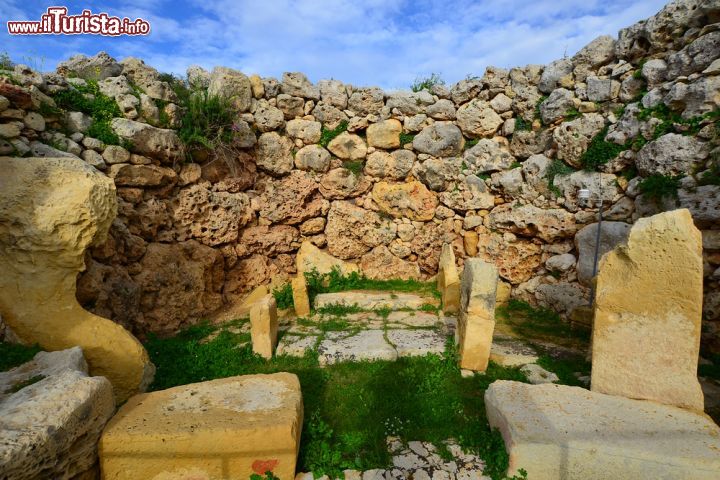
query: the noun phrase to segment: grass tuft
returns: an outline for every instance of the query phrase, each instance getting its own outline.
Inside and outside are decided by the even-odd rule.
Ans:
[[[39,352],[42,351],[38,345],[30,346],[6,342],[0,342],[0,371],[6,371],[29,361]]]

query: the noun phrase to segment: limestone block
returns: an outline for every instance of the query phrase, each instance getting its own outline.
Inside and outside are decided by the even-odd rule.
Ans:
[[[307,283],[304,275],[300,273],[297,277],[293,278],[291,282],[294,305],[294,309],[297,316],[306,316],[310,314],[310,305],[307,287]]]
[[[447,243],[443,244],[438,266],[437,285],[442,297],[443,312],[448,313],[454,313],[458,311],[460,300],[460,279],[455,261],[455,256],[451,245]]]
[[[251,336],[253,349],[254,353],[258,354],[267,359],[272,358],[277,341],[278,324],[276,302],[273,294],[268,294],[253,304],[250,310]]]
[[[303,408],[299,381],[295,375],[287,373],[277,373],[270,375],[252,375],[232,377],[182,386],[132,397],[112,419],[103,433],[99,446],[102,478],[116,480],[161,479],[247,479],[258,470],[268,468],[282,480],[293,480],[302,426]]]
[[[495,306],[497,290],[498,274],[496,267],[479,259],[472,258],[466,260],[461,284],[461,293],[457,335],[460,352],[460,368],[477,371],[486,371],[489,359],[495,322]]]
[[[496,297],[496,305],[503,305],[507,303],[510,299],[512,288],[511,284],[510,284],[501,280],[498,283]]]
[[[115,407],[111,383],[105,377],[87,377],[87,366],[80,347],[56,352],[40,352],[31,361],[9,371],[0,373],[0,470],[2,478],[17,480],[32,480],[42,478],[63,480],[75,479],[92,470],[97,461],[97,444],[103,428],[114,412]]]
[[[82,348],[89,365],[91,375],[105,376],[112,383],[116,400],[121,401],[146,388],[152,380],[154,368],[140,342],[119,324],[85,311],[76,301],[76,276],[84,267],[84,255],[87,248],[104,242],[111,223],[116,215],[117,203],[113,181],[79,159],[59,158],[16,158],[0,157],[0,236],[0,312],[4,320],[24,342],[39,344],[44,350],[60,350],[78,345]]]
[[[315,270],[321,274],[328,274],[333,268],[337,268],[344,275],[360,270],[356,264],[343,261],[334,257],[325,251],[318,248],[308,241],[304,241],[297,253],[296,260],[297,270],[299,274]]]
[[[507,475],[515,475],[521,467],[526,470],[531,480],[581,480],[594,479],[679,480],[683,479],[704,480],[716,479],[720,468],[720,428],[707,416],[650,401],[635,400],[592,392],[582,388],[550,384],[532,385],[509,381],[495,381],[485,393],[485,402],[489,424],[501,432],[509,455],[510,464]]]
[[[592,390],[599,392],[639,399],[645,399],[696,410],[703,411],[703,395],[696,374],[699,354],[703,282],[702,248],[700,231],[694,226],[689,210],[681,209],[641,219],[631,229],[627,244],[619,246],[604,256],[600,264],[597,286],[592,345]]]

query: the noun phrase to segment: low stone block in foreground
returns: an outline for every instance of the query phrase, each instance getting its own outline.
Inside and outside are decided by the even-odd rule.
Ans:
[[[6,372],[0,372],[0,479],[31,480],[42,478],[61,480],[81,478],[95,478],[92,474],[97,465],[97,443],[105,425],[114,412],[115,405],[111,383],[105,377],[88,377],[87,365],[79,346],[63,351],[38,353],[32,361]]]
[[[299,381],[295,375],[287,373],[240,376],[187,385],[132,397],[109,423],[100,441],[100,459],[103,478],[117,480],[196,478],[201,479],[248,479],[253,473],[269,469],[282,480],[293,480],[303,418],[302,398]]]
[[[478,371],[485,371],[488,365],[495,323],[495,306],[498,275],[496,266],[478,259],[466,259],[461,286],[461,295],[457,334],[460,357],[460,365],[462,369]]]
[[[677,480],[716,480],[720,471],[720,428],[707,416],[683,409],[648,401],[628,399],[589,391],[581,388],[549,384],[533,385],[509,381],[495,381],[485,393],[485,403],[490,426],[500,430],[510,457],[508,476],[517,473],[520,468],[525,469],[532,480],[586,480],[590,479]]]
[[[687,208],[640,219],[632,228],[626,245],[622,245],[605,255],[601,262],[597,284],[592,347],[592,390],[630,398],[650,400],[703,411],[703,395],[697,376],[702,309],[703,279],[702,238]]]

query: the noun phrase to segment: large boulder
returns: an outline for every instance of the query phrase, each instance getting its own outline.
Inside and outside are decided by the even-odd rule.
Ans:
[[[434,193],[429,191],[422,183],[415,181],[405,183],[397,183],[379,182],[374,185],[372,192],[372,197],[382,211],[396,218],[408,218],[415,221],[427,221],[433,218],[438,202],[437,198]]]
[[[473,138],[492,136],[502,124],[503,120],[495,111],[489,103],[478,99],[475,99],[459,107],[456,113],[457,124],[466,136]]]
[[[288,175],[279,180],[268,180],[257,186],[261,193],[259,200],[259,213],[260,217],[276,223],[298,224],[310,218],[319,216],[323,210],[326,201],[322,197],[318,191],[318,184],[310,173],[298,170],[294,170]]]
[[[376,213],[364,209],[346,201],[333,201],[328,215],[327,225],[325,230],[329,252],[336,257],[343,259],[359,258],[373,248],[380,245],[387,245],[396,237],[397,227],[392,221],[383,218]]]
[[[384,121],[372,124],[367,129],[367,136],[368,146],[386,149],[396,148],[400,147],[400,135],[402,132],[402,125],[397,119],[389,119]]]
[[[121,326],[107,319],[96,316],[82,309],[75,297],[77,273],[84,269],[84,256],[87,248],[103,242],[117,210],[115,187],[110,179],[80,160],[49,158],[0,158],[0,230],[0,312],[4,320],[23,341],[38,344],[46,350],[59,350],[79,345],[83,348],[92,374],[105,376],[112,382],[116,398],[121,401],[149,385],[155,372],[141,343]]]
[[[707,149],[704,143],[691,136],[669,133],[644,145],[637,154],[637,158],[635,163],[639,173],[644,176],[648,176],[656,174],[665,175],[687,175],[693,171],[693,167],[702,161],[707,155]]]
[[[363,256],[360,261],[360,267],[363,274],[367,277],[373,279],[420,279],[420,270],[417,264],[399,258],[391,253],[391,251],[384,245],[379,245]]]
[[[585,286],[590,286],[593,276],[594,265],[597,240],[598,223],[593,223],[585,226],[577,232],[574,239],[575,247],[578,253],[577,271],[578,281]],[[612,250],[617,246],[626,242],[630,232],[631,225],[623,222],[606,221],[602,223],[600,235],[600,247],[598,253],[598,261],[607,253]]]
[[[621,246],[604,256],[601,262],[597,283],[592,348],[592,391],[640,399],[644,399],[703,412],[703,393],[697,378],[697,369],[700,341],[703,288],[703,267],[701,234],[694,225],[689,210],[681,209],[638,220],[632,228],[626,245]]]
[[[222,97],[229,101],[237,111],[242,112],[249,110],[251,105],[252,93],[252,88],[249,80],[247,76],[240,72],[226,67],[215,67],[210,76],[208,91],[208,95]]]
[[[115,406],[111,384],[105,377],[89,377],[87,365],[79,346],[67,350],[52,352],[39,352],[31,361],[9,371],[0,373],[0,468],[5,478],[17,480],[31,480],[41,478],[68,480],[80,478],[93,478],[97,459],[97,444],[104,427],[114,412]]]
[[[464,144],[464,140],[460,129],[452,123],[448,122],[437,122],[424,128],[413,140],[413,148],[419,152],[429,154],[438,157],[451,157],[461,154]]]
[[[706,416],[653,402],[634,400],[589,391],[583,388],[549,384],[533,385],[518,382],[499,380],[490,385],[485,394],[485,403],[490,427],[500,430],[509,456],[508,475],[516,475],[522,468],[532,480],[628,478],[681,480],[691,478],[701,480],[715,479],[720,468],[720,457],[716,454],[720,446],[720,429]]]
[[[567,163],[577,168],[581,167],[581,158],[588,148],[593,137],[601,132],[605,125],[605,121],[602,115],[595,113],[585,114],[578,118],[568,122],[564,122],[553,131],[553,137],[557,145],[557,157],[563,160]]]
[[[102,51],[91,57],[80,54],[72,57],[68,60],[57,65],[57,72],[66,77],[77,77],[89,80],[101,80],[110,77],[118,76],[122,71],[122,66],[105,52]]]
[[[157,128],[147,124],[128,119],[120,118],[116,118],[111,121],[111,126],[115,133],[122,139],[130,142],[132,151],[136,153],[158,159],[165,163],[172,163],[181,158],[183,150],[182,143],[174,130]]]
[[[507,203],[492,209],[488,217],[488,227],[503,231],[509,231],[515,234],[526,236],[535,236],[547,242],[553,242],[560,239],[574,236],[577,229],[574,215],[563,209],[541,209],[531,204],[521,205]]]
[[[510,153],[506,142],[502,143],[494,139],[481,139],[471,148],[465,151],[463,155],[463,159],[472,171],[479,174],[504,170],[510,168],[515,159]]]
[[[325,274],[330,273],[333,269],[337,269],[343,275],[358,271],[358,267],[356,264],[345,262],[318,248],[308,241],[304,241],[297,253],[296,258],[296,262],[297,270],[299,274],[309,273],[315,271],[321,274]]]
[[[313,85],[303,73],[299,72],[283,72],[282,81],[280,85],[280,89],[282,93],[297,97],[299,97],[316,101],[320,100],[321,93],[319,87]]]
[[[294,144],[288,137],[282,136],[276,132],[267,132],[262,134],[258,140],[257,147],[256,163],[259,168],[274,176],[279,176],[288,174],[293,168],[294,164],[294,160],[292,152]]]

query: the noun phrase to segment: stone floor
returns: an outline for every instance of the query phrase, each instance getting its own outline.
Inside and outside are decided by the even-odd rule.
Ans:
[[[392,467],[387,469],[376,469],[364,471],[348,470],[344,471],[344,480],[489,480],[490,477],[482,475],[485,464],[480,458],[474,455],[464,453],[460,447],[453,441],[445,441],[446,446],[452,457],[451,459],[445,459],[440,456],[436,446],[427,442],[411,441],[406,444],[393,437],[387,437],[388,450],[392,455]],[[313,480],[313,473],[300,473],[296,475],[296,480]],[[326,475],[316,480],[330,480]]]

